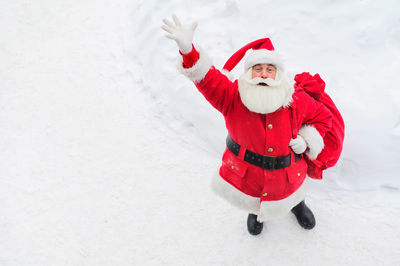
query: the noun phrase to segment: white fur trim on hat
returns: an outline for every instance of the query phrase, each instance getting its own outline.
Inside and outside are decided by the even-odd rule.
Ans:
[[[211,59],[208,56],[200,47],[197,49],[199,53],[199,58],[198,60],[192,67],[188,68],[184,68],[183,65],[183,60],[182,56],[179,56],[177,66],[178,71],[194,82],[200,82],[206,75],[210,69],[212,65]]]
[[[265,49],[261,49],[257,50],[251,50],[250,54],[246,57],[245,64],[245,71],[246,71],[251,67],[258,64],[272,64],[282,69],[283,70],[284,69],[282,60],[278,53],[276,51],[272,51]]]
[[[307,144],[308,148],[306,151],[306,155],[312,160],[316,159],[324,147],[324,142],[322,137],[318,131],[317,132],[316,128],[311,125],[303,125],[300,129],[298,133],[299,135],[303,137],[303,138]]]

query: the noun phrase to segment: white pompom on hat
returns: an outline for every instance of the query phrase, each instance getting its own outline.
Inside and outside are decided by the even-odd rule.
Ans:
[[[283,70],[284,69],[282,60],[279,55],[275,50],[273,45],[269,38],[264,38],[252,42],[246,45],[233,54],[224,65],[223,70],[230,72],[240,61],[245,55],[248,50],[252,49],[247,57],[245,61],[245,72],[251,67],[258,64],[272,64],[279,68]]]

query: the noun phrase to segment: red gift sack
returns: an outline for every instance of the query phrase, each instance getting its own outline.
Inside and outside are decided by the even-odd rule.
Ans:
[[[327,131],[323,139],[324,141],[324,148],[315,160],[310,160],[305,155],[305,159],[308,165],[307,173],[309,177],[316,179],[322,179],[322,171],[335,165],[340,157],[343,145],[344,135],[344,128],[345,128],[343,119],[338,109],[330,97],[325,91],[325,83],[317,73],[313,76],[306,72],[304,72],[295,76],[295,90],[303,90],[315,99],[325,105],[329,109],[332,114],[332,126],[329,131]]]

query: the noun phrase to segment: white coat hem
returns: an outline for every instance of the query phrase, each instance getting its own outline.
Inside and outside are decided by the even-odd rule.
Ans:
[[[219,196],[223,198],[236,207],[245,211],[258,215],[259,211],[260,203],[260,198],[251,196],[244,193],[240,191],[236,188],[223,179],[219,174],[219,168],[217,172],[213,177],[211,186],[213,191]]]
[[[272,219],[279,218],[289,213],[291,209],[305,199],[307,188],[307,178],[297,190],[289,196],[281,200],[273,201],[262,201],[260,205],[260,198],[248,195],[240,191],[226,181],[219,175],[219,170],[214,176],[213,175],[211,186],[214,193],[228,201],[231,204],[236,207],[249,213],[256,214],[258,222],[261,222]]]
[[[265,201],[261,202],[260,207],[260,213],[257,218],[258,221],[261,222],[268,220],[279,218],[289,213],[293,207],[294,207],[298,204],[305,199],[307,188],[307,176],[302,185],[293,193],[289,196],[281,200],[275,201]]]

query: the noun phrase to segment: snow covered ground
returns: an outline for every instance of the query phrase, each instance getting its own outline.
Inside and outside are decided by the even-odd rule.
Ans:
[[[7,1],[0,1],[0,265],[303,265],[400,265],[400,76],[400,4],[396,1],[264,1],[210,0],[202,1],[130,1],[126,0],[70,1]],[[305,71],[320,73],[327,83],[327,90],[341,111],[346,123],[346,138],[342,157],[337,166],[326,172],[323,181],[312,181],[307,202],[316,215],[317,225],[312,231],[301,230],[293,215],[266,223],[262,235],[255,237],[249,235],[245,225],[247,214],[232,207],[212,193],[209,183],[220,162],[226,133],[221,115],[204,100],[191,83],[175,71],[177,48],[173,42],[165,38],[160,27],[162,18],[169,17],[173,12],[188,23],[199,21],[194,43],[208,51],[219,69],[231,54],[248,42],[269,35],[277,49],[286,59],[289,75]],[[242,68],[238,66],[235,74],[239,75]]]

